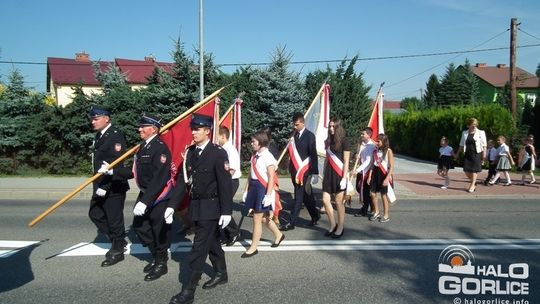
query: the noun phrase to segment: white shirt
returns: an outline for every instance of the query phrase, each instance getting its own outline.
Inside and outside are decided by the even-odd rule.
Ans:
[[[371,167],[372,161],[373,152],[376,148],[374,143],[371,139],[366,143],[362,142],[360,149],[360,165],[357,169],[356,172],[358,173],[363,172],[361,173],[366,174]]]
[[[487,150],[489,151],[488,154],[488,160],[491,161],[495,161],[497,157],[498,154],[496,153],[498,152],[496,148],[492,147],[491,148]]]
[[[145,146],[155,137],[158,135],[156,134],[154,135],[153,135],[147,139],[145,141]]]
[[[268,178],[267,167],[273,165],[277,170],[277,162],[273,155],[270,153],[268,149],[265,149],[262,151],[257,152],[256,156],[255,165],[257,169],[257,171],[262,177],[264,179],[267,181]],[[251,167],[250,172],[250,178],[253,179],[257,179],[257,177],[254,171],[254,167]]]
[[[509,147],[504,143],[502,143],[497,149],[497,155],[502,156],[508,156],[509,151]]]
[[[453,148],[447,145],[446,147],[440,147],[439,152],[441,157],[442,156],[452,156],[453,152]]]
[[[200,152],[198,153],[202,153],[202,152],[208,144],[210,141],[211,140],[207,140],[207,141],[200,145],[195,145],[197,146],[195,147],[200,149]]]
[[[229,169],[234,170],[234,174],[232,175],[232,179],[237,179],[241,177],[241,165],[239,153],[230,141],[225,142],[222,147],[227,153],[229,161]]]

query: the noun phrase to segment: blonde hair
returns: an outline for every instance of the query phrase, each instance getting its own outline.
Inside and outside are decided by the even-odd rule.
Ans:
[[[468,127],[469,126],[473,124],[476,124],[474,125],[478,126],[478,120],[475,118],[469,118],[467,122]]]

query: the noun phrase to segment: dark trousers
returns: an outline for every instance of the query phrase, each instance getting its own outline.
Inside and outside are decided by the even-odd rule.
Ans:
[[[357,177],[357,185],[356,189],[360,194],[360,191],[362,195],[360,198],[360,202],[362,203],[362,207],[366,212],[369,210],[372,201],[370,191],[370,186],[367,182],[367,178],[366,177],[364,181],[363,179],[363,174],[358,172]],[[362,183],[362,185],[359,184]]]
[[[311,187],[311,185],[307,185],[308,179],[308,175],[306,174],[303,180],[303,185],[300,185],[295,182],[294,176],[290,177],[294,186],[294,205],[291,213],[290,224],[295,225],[301,209],[302,203],[305,205],[310,215],[312,220],[318,220],[320,216],[318,209],[316,208],[316,204],[312,189],[308,192],[306,192],[306,187]]]
[[[107,235],[111,239],[120,239],[125,237],[125,229],[123,212],[126,195],[125,193],[113,193],[103,197],[93,196],[90,202],[90,206],[88,215],[91,220],[96,226],[99,231]]]
[[[193,273],[201,273],[206,262],[206,258],[209,256],[211,262],[215,270],[223,272],[226,272],[225,254],[219,241],[219,233],[220,235],[217,218],[216,220],[201,220],[195,222],[195,233],[192,248],[190,254],[190,268]]]
[[[484,183],[488,183],[491,179],[496,173],[497,162],[490,162],[489,164],[488,175],[484,182]]]
[[[234,219],[235,218],[231,218],[231,221],[228,226],[221,230],[221,239],[227,241],[231,239],[232,237],[238,233],[238,226]],[[236,193],[239,187],[239,179],[232,179],[232,185],[233,187],[232,192],[233,198]]]
[[[171,241],[171,237],[170,233],[171,229],[171,225],[165,223],[164,216],[165,209],[167,208],[167,201],[158,204],[152,207],[148,207],[145,213],[141,216],[135,216],[133,222],[133,228],[143,246],[147,246],[151,251],[154,250],[157,254],[166,253],[170,246]]]

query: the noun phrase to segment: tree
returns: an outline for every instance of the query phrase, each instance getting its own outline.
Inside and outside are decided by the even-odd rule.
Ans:
[[[358,59],[358,54],[347,64],[344,59],[337,68],[335,72],[330,78],[329,82],[331,86],[331,115],[335,117],[339,118],[343,121],[348,137],[357,137],[359,134],[359,130],[367,125],[373,106],[370,101],[368,94],[372,87],[366,85],[363,77],[363,73],[356,73],[354,67]]]
[[[427,83],[426,84],[426,90],[424,95],[423,98],[426,108],[432,108],[437,106],[438,105],[437,96],[439,95],[440,85],[438,78],[435,74],[432,74],[429,78]]]
[[[465,62],[460,71],[460,76],[459,78],[463,92],[461,92],[462,100],[463,104],[470,104],[474,105],[479,103],[478,96],[479,98],[479,89],[478,80],[472,71],[470,63],[467,58]]]
[[[457,105],[463,104],[462,95],[461,96],[462,88],[462,83],[460,83],[460,75],[453,63],[450,63],[447,68],[446,72],[441,81],[440,88],[436,97],[437,102],[438,106],[442,106]]]
[[[306,110],[304,106],[309,98],[298,73],[289,71],[288,67],[292,54],[286,51],[284,47],[278,47],[272,55],[272,62],[266,69],[254,70],[250,77],[250,81],[255,82],[255,87],[253,93],[253,102],[246,105],[246,113],[250,119],[246,125],[246,132],[251,133],[264,126],[269,126],[272,130],[273,138],[278,145],[283,146],[286,144],[291,131],[291,118],[295,112],[303,112]]]
[[[405,97],[400,103],[400,107],[408,111],[416,111],[420,110],[424,108],[422,102],[419,98],[415,97]]]

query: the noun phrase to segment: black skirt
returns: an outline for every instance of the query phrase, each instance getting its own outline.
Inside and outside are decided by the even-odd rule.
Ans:
[[[371,177],[370,190],[372,193],[376,193],[387,194],[388,188],[388,186],[383,186],[383,182],[387,175],[383,173],[381,169],[377,166],[374,166],[372,170]]]
[[[454,165],[452,157],[447,155],[441,155],[438,162],[438,168],[439,170],[446,169],[453,169],[454,167]]]

